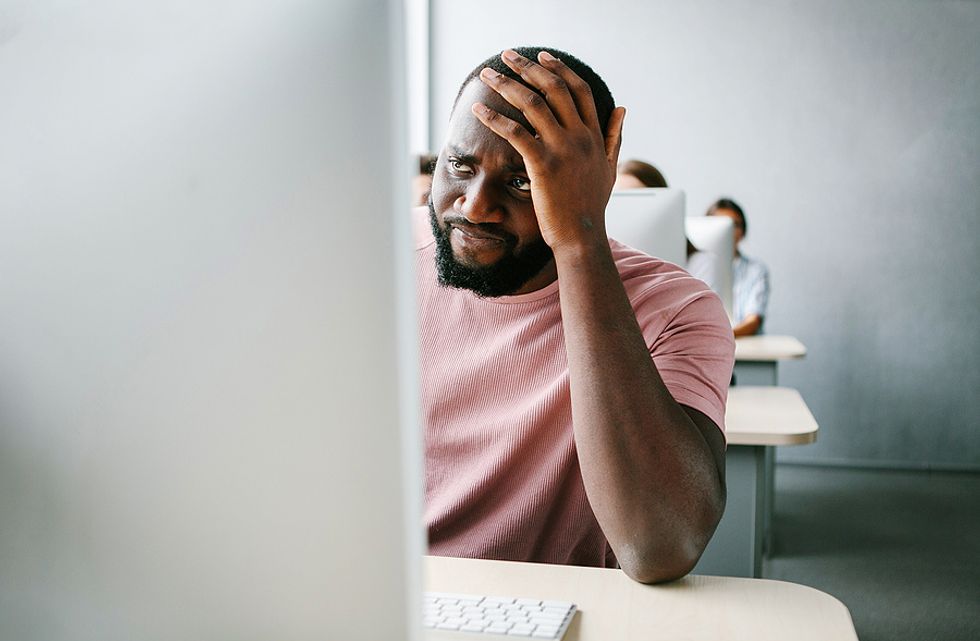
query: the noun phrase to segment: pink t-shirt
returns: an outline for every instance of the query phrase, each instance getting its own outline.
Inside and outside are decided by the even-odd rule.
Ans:
[[[438,286],[434,246],[426,207],[415,210],[416,221],[422,419],[425,432],[425,513],[430,553],[437,555],[610,567],[616,561],[586,497],[573,436],[568,371],[558,295],[558,282],[526,295],[484,299],[466,291]],[[612,253],[658,371],[675,400],[703,412],[723,430],[726,398],[733,364],[734,342],[730,325],[719,299],[702,283],[678,267],[611,240]]]

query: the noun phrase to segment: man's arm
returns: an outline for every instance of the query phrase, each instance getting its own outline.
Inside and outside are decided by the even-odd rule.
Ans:
[[[681,577],[693,568],[724,511],[724,443],[718,427],[705,415],[677,403],[669,393],[651,357],[620,278],[606,238],[604,212],[613,185],[625,111],[620,107],[613,112],[605,137],[600,129],[589,87],[560,62],[542,53],[539,65],[505,51],[504,60],[529,83],[545,92],[546,100],[507,78],[484,71],[480,78],[523,112],[538,134],[533,136],[517,123],[477,103],[472,111],[486,126],[509,141],[523,157],[531,183],[532,197],[542,235],[554,252],[560,285],[560,300],[569,366],[574,431],[585,487],[594,512],[624,571],[639,582],[659,582]]]
[[[733,329],[735,337],[749,336],[754,335],[758,332],[762,324],[762,317],[757,314],[750,314],[736,325]]]

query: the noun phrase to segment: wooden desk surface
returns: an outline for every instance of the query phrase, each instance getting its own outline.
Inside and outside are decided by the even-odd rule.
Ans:
[[[729,445],[753,445],[770,446],[807,444],[816,441],[818,426],[812,414],[798,391],[791,388],[763,386],[736,386],[729,388],[726,412],[726,433]]]
[[[426,557],[426,590],[574,601],[579,609],[565,637],[565,641],[701,640],[712,641],[856,641],[857,637],[847,608],[839,600],[812,588],[780,581],[702,576],[690,576],[667,585],[647,586],[634,582],[619,570],[437,557]]]
[[[769,335],[756,335],[736,338],[735,361],[773,361],[804,358],[807,352],[806,347],[798,340],[791,336]]]

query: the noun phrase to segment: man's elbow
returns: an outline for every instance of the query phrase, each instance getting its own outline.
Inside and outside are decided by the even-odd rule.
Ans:
[[[681,528],[671,536],[656,536],[645,545],[629,545],[617,551],[617,557],[624,572],[635,581],[646,584],[669,582],[684,577],[693,570],[707,546],[723,514],[726,500],[723,488],[715,499],[705,504],[700,523]]]
[[[704,547],[696,545],[675,546],[671,551],[656,551],[646,554],[640,554],[633,552],[628,552],[619,559],[622,570],[632,579],[640,583],[649,584],[663,583],[680,579],[692,571],[699,560]]]

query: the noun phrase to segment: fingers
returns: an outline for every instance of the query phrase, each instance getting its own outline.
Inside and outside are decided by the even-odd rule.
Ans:
[[[471,107],[471,112],[486,126],[492,131],[509,142],[522,157],[526,160],[537,158],[540,142],[518,123],[513,120],[502,115],[479,102],[475,102]]]
[[[541,51],[538,56],[540,64],[555,75],[562,79],[575,105],[577,113],[583,122],[593,130],[600,129],[594,98],[590,87],[584,80],[557,58],[545,51]]]
[[[626,113],[626,109],[621,106],[615,108],[610,116],[609,122],[605,136],[605,143],[606,157],[615,173],[618,164],[618,158],[620,153],[622,142],[622,131]]]
[[[483,68],[480,74],[480,79],[487,85],[498,93],[512,105],[523,113],[532,127],[539,132],[553,131],[559,126],[549,105],[542,96],[516,81],[490,68]]]
[[[530,85],[540,90],[544,97],[547,105],[559,123],[563,126],[571,126],[583,121],[565,79],[542,66],[512,50],[508,49],[501,53],[501,60]],[[528,91],[527,88],[515,82],[514,84]],[[515,107],[523,110],[521,105],[513,103]],[[536,96],[535,91],[530,93]]]

